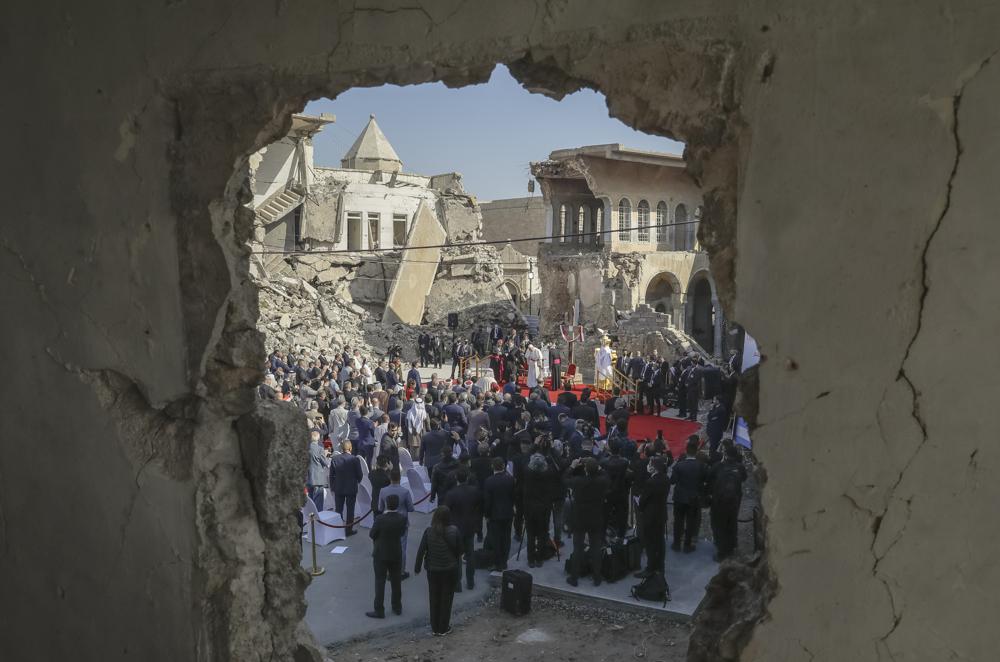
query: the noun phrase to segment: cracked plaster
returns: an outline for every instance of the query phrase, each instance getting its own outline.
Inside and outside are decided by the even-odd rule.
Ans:
[[[685,140],[688,170],[706,192],[701,235],[727,316],[748,326],[769,358],[747,382],[761,389],[740,397],[755,422],[755,452],[766,468],[767,556],[717,577],[721,600],[739,596],[739,614],[705,608],[690,659],[872,660],[989,659],[995,649],[988,626],[1000,610],[987,588],[998,584],[992,506],[997,502],[995,426],[988,417],[996,373],[996,229],[989,212],[997,207],[996,38],[1000,8],[959,4],[722,3],[442,2],[420,3],[277,2],[197,6],[182,1],[138,6],[125,15],[107,1],[76,7],[15,3],[3,7],[4,24],[25,26],[0,40],[0,52],[33,54],[29,66],[5,59],[10,87],[34,106],[5,106],[8,153],[22,155],[17,169],[8,161],[0,298],[14,323],[6,326],[9,416],[0,419],[0,578],[8,598],[24,606],[0,624],[0,647],[36,659],[308,659],[317,655],[296,623],[302,604],[295,573],[288,565],[294,542],[273,539],[273,514],[253,493],[296,464],[295,454],[252,453],[296,441],[276,431],[281,412],[255,409],[251,390],[263,352],[245,248],[253,220],[239,209],[248,192],[242,171],[251,152],[276,138],[309,97],[332,96],[353,86],[440,80],[452,86],[482,82],[500,60],[531,90],[557,98],[583,86],[606,93],[611,114],[639,129]],[[53,471],[72,473],[72,494],[46,489]],[[170,420],[162,431],[141,422]],[[59,512],[60,525],[37,513]],[[773,599],[753,598],[773,586]]]

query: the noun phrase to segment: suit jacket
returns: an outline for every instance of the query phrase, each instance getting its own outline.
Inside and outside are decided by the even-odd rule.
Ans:
[[[667,501],[670,485],[666,474],[657,474],[648,478],[642,485],[637,509],[644,523],[667,522]]]
[[[450,449],[448,434],[441,430],[434,430],[424,433],[421,437],[420,458],[420,463],[430,471],[435,464],[441,461],[444,450],[446,446]]]
[[[495,473],[485,480],[483,513],[486,518],[493,520],[511,520],[514,516],[514,478],[505,472]]]
[[[392,495],[399,497],[399,505],[397,510],[405,516],[408,513],[414,511],[414,507],[411,492],[400,485],[391,485],[384,487],[380,490],[378,502],[380,512],[387,509],[386,502],[387,498]]]
[[[330,460],[325,456],[324,449],[318,442],[310,442],[310,456],[308,485],[315,486],[325,486],[328,484]]]
[[[359,484],[363,478],[363,473],[360,459],[353,455],[342,453],[332,459],[330,467],[330,484],[335,495],[346,495],[357,494]]]
[[[605,498],[610,488],[610,481],[602,471],[593,476],[587,476],[580,467],[579,470],[569,469],[566,474],[565,485],[573,491],[572,526],[577,529],[592,526],[602,526],[604,521],[604,504]]]
[[[698,504],[707,478],[707,471],[705,465],[698,458],[684,457],[674,465],[670,481],[674,486],[674,504]]]
[[[455,403],[456,404],[448,404],[443,407],[443,413],[447,416],[449,425],[453,428],[457,425],[461,426],[463,429],[467,427],[468,423],[465,411],[459,404]]]
[[[377,516],[370,531],[370,537],[373,541],[373,558],[380,561],[402,563],[402,538],[407,528],[407,517],[401,513],[394,511],[389,511]]]
[[[469,422],[466,437],[467,442],[474,443],[478,432],[483,427],[490,429],[490,417],[485,411],[477,410],[469,416]]]
[[[448,491],[443,503],[448,506],[451,511],[452,523],[456,525],[463,536],[469,536],[480,530],[482,517],[482,496],[478,487],[473,484],[463,484],[454,487]]]

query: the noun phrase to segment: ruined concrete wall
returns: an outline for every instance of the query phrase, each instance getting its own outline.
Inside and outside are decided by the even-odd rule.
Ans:
[[[430,205],[423,201],[418,209],[407,237],[407,245],[428,247],[408,250],[395,278],[387,300],[383,320],[388,323],[401,322],[408,324],[420,324],[423,318],[426,298],[432,288],[441,254],[440,245],[446,240],[446,233]]]
[[[9,160],[0,268],[7,277],[0,300],[15,320],[2,329],[8,375],[0,450],[0,582],[9,605],[0,626],[0,646],[11,659],[280,660],[307,658],[294,630],[302,596],[266,588],[300,581],[289,560],[297,541],[273,539],[272,514],[254,495],[255,486],[280,484],[257,478],[243,446],[280,418],[266,410],[250,429],[234,422],[253,411],[252,389],[263,353],[244,243],[252,231],[244,169],[249,154],[283,135],[291,113],[318,96],[333,96],[352,86],[441,80],[455,86],[484,80],[496,61],[505,61],[528,87],[557,97],[585,85],[607,93],[610,113],[635,127],[684,140],[690,171],[705,192],[705,220],[699,232],[728,315],[751,329],[767,358],[760,371],[755,453],[767,468],[768,555],[749,572],[728,582],[699,622],[692,659],[729,659],[762,660],[992,659],[998,608],[989,587],[999,584],[993,505],[1000,497],[992,408],[1000,359],[989,348],[998,322],[993,300],[1000,266],[990,253],[1000,231],[989,215],[996,206],[999,8],[988,4],[775,2],[753,3],[444,2],[363,7],[344,2],[217,4],[145,3],[123,13],[116,2],[50,5],[20,1],[4,5],[3,69],[15,102],[2,107]],[[764,584],[776,587],[774,600],[733,600],[732,590],[759,592]],[[53,473],[72,473],[73,497],[49,488]],[[303,454],[269,455],[276,469],[305,461]],[[45,396],[58,389],[60,418]]]
[[[537,195],[532,197],[497,200],[479,203],[483,219],[483,239],[493,241],[503,241],[510,239],[545,236],[545,203],[541,196]],[[521,254],[533,256],[537,255],[539,242],[517,242],[512,244]]]

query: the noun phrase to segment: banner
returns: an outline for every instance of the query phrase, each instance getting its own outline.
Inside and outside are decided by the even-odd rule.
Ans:
[[[738,446],[742,446],[748,449],[752,448],[748,425],[743,417],[737,417],[736,420],[734,432],[734,444]]]
[[[745,337],[742,355],[742,363],[740,372],[742,373],[754,366],[760,364],[760,352],[757,344],[750,334],[745,332],[743,337]]]

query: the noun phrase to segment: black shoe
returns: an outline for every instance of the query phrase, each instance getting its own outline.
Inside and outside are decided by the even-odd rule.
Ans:
[[[398,616],[402,614],[402,608],[400,607],[398,608],[393,608],[392,610],[394,614]]]
[[[671,550],[676,551],[681,551],[681,547],[680,544],[675,542],[670,546]]]
[[[578,581],[577,577],[569,576],[566,580],[568,584],[574,587],[578,586]]]
[[[453,630],[450,626],[445,632],[441,633],[440,632],[440,636],[446,636],[452,633]]]
[[[602,583],[602,579],[598,577],[593,578],[593,583],[594,587],[599,587]]]
[[[647,570],[645,570],[634,573],[633,577],[643,579],[650,577],[653,573]]]
[[[365,613],[366,616],[371,618],[384,619],[386,614],[378,612],[374,611],[370,611]]]
[[[401,580],[405,580],[409,578],[411,576],[409,572],[403,572],[400,577]]]

